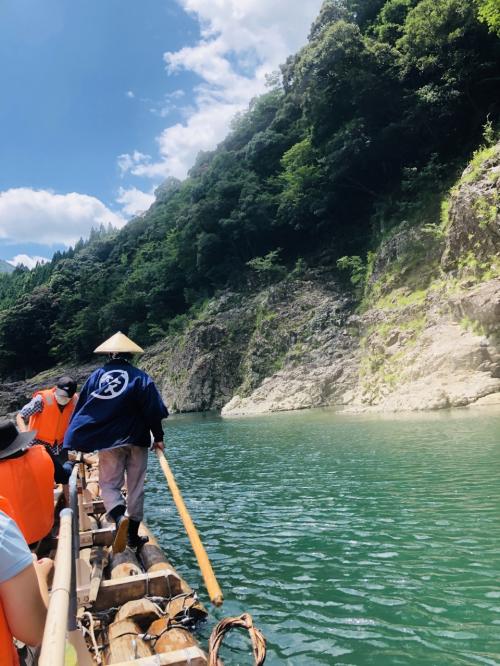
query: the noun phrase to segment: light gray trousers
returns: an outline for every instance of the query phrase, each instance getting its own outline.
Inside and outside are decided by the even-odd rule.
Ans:
[[[144,488],[148,457],[148,448],[131,445],[126,445],[120,447],[99,451],[99,481],[102,497],[107,513],[119,504],[126,504],[122,492],[126,473],[127,489],[127,515],[131,518],[138,521],[143,519]]]

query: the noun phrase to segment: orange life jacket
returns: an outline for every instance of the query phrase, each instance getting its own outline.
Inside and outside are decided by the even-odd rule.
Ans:
[[[0,488],[3,496],[10,502],[11,510],[9,514],[15,520],[28,544],[36,542],[48,534],[53,525],[54,509],[53,489],[54,477],[54,466],[51,459],[44,446],[36,445],[31,447],[19,457],[0,459]]]
[[[0,664],[3,666],[18,666],[19,662],[18,655],[13,642],[13,636],[7,621],[2,604],[0,602]],[[14,513],[10,502],[4,497],[0,496],[0,511],[2,511],[14,519]]]
[[[62,444],[66,430],[78,399],[77,393],[71,398],[67,405],[61,410],[55,398],[55,386],[54,388],[40,391],[34,393],[33,397],[40,395],[43,401],[43,410],[31,416],[29,420],[29,429],[37,431],[36,438],[53,446],[57,444]]]
[[[14,520],[15,520],[15,516],[14,511],[12,505],[9,500],[5,497],[4,496],[0,496],[0,511],[2,511],[8,515],[8,516]]]

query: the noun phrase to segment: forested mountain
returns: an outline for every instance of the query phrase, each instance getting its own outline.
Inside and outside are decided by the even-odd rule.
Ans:
[[[0,273],[9,273],[13,272],[14,268],[12,265],[5,261],[0,259]]]
[[[82,360],[104,338],[119,328],[143,344],[152,343],[180,324],[189,311],[221,288],[252,290],[256,274],[270,280],[299,265],[332,264],[344,256],[363,257],[401,219],[414,224],[417,211],[431,207],[488,133],[491,141],[498,127],[500,66],[499,12],[496,0],[326,0],[310,32],[307,45],[284,63],[279,74],[270,77],[268,92],[253,101],[247,113],[235,118],[231,132],[214,152],[200,154],[186,181],[167,180],[156,192],[156,201],[146,214],[133,220],[122,231],[96,230],[91,238],[32,271],[22,268],[0,278],[0,374],[4,377],[28,374],[63,360]]]

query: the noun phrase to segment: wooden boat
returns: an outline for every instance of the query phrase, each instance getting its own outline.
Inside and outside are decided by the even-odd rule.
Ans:
[[[207,617],[207,612],[195,593],[167,559],[154,536],[143,523],[139,532],[150,539],[137,553],[128,547],[121,553],[113,555],[111,547],[114,536],[114,526],[107,521],[104,506],[99,494],[97,465],[75,464],[70,481],[70,509],[57,510],[63,498],[60,490],[56,493],[57,537],[52,536],[43,542],[39,554],[54,557],[56,565],[45,631],[39,662],[40,666],[62,666],[69,663],[90,666],[107,664],[145,666],[205,666],[208,662],[207,654],[202,650],[192,632],[198,623]]]

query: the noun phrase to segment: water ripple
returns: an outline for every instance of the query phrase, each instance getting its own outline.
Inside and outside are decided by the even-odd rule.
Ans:
[[[498,581],[500,558],[500,444],[498,440],[500,416],[483,411],[480,419],[465,412],[402,418],[352,417],[321,411],[277,415],[265,418],[226,420],[209,416],[172,417],[167,428],[167,454],[187,504],[199,530],[225,594],[225,607],[211,611],[210,621],[199,631],[203,642],[220,617],[250,611],[268,639],[268,664],[302,666],[330,664],[361,666],[500,664],[500,588]],[[205,596],[196,562],[154,459],[150,464],[147,499],[148,521],[181,573]],[[248,640],[233,631],[222,654],[228,666],[252,663]]]

